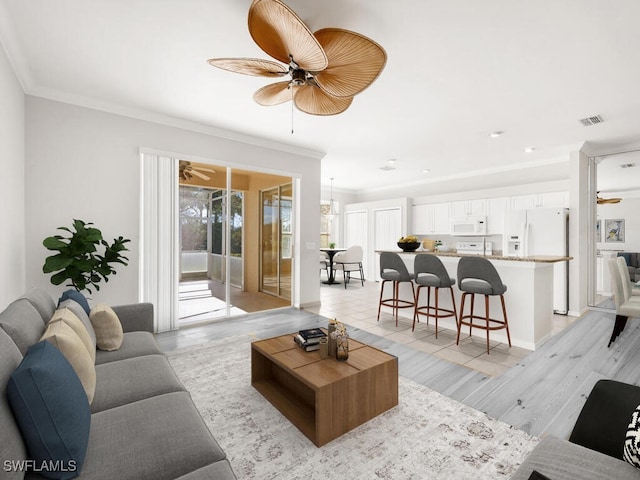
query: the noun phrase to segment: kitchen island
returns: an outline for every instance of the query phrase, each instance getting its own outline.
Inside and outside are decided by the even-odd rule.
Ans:
[[[559,256],[538,256],[521,257],[494,255],[484,256],[495,266],[507,290],[504,296],[506,306],[512,345],[530,350],[534,350],[551,337],[553,326],[553,285],[554,265],[558,262],[570,261],[573,257]],[[466,255],[453,252],[427,252],[423,251],[407,252],[388,250],[399,254],[412,273],[415,255],[428,253],[438,255],[450,276],[457,279],[457,267],[459,258]],[[502,312],[499,297],[490,297],[490,313],[493,318],[501,319]],[[456,324],[453,318],[439,319],[439,327],[456,331]],[[506,330],[491,331],[491,340],[507,343]],[[409,284],[400,284],[400,298],[411,299],[411,290]],[[440,295],[439,303],[442,308],[451,308],[450,294]],[[453,288],[456,301],[456,308],[459,309],[461,293],[455,284]],[[484,302],[476,302],[475,314],[484,315]],[[473,336],[486,338],[486,332],[479,329],[473,329]],[[412,319],[413,312],[400,310],[400,315]],[[420,301],[421,306],[426,304],[426,293],[422,293]],[[468,329],[464,329],[460,336],[468,335]],[[391,312],[390,308],[383,307],[383,311]]]

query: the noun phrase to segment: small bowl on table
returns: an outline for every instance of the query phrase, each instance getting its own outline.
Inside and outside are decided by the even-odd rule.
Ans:
[[[414,252],[420,246],[420,242],[397,242],[398,247],[402,249],[405,252]]]

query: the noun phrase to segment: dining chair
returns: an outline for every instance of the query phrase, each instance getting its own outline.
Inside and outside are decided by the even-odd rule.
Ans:
[[[358,245],[355,245],[348,248],[346,251],[337,253],[334,258],[334,268],[337,270],[342,270],[345,289],[347,288],[347,284],[351,278],[351,272],[355,271],[359,272],[361,282],[363,287],[365,281],[362,262],[363,258],[363,251],[362,247]]]

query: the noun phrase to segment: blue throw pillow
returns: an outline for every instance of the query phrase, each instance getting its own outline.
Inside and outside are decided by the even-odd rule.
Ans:
[[[59,350],[48,341],[42,341],[29,348],[21,363],[10,376],[7,386],[7,397],[22,435],[35,471],[46,478],[67,480],[78,476],[85,458],[89,437],[91,414],[87,396],[77,375],[70,364]]]
[[[63,302],[68,299],[72,300],[80,304],[89,316],[91,309],[87,300],[85,296],[79,292],[73,289],[69,289],[63,293],[58,302],[58,307]]]

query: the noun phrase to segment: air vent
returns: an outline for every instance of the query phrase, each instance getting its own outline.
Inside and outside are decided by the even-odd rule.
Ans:
[[[387,165],[387,166],[380,167],[380,170],[387,171],[391,171],[396,169],[395,167]]]
[[[600,115],[596,115],[596,116],[587,117],[579,120],[582,125],[584,126],[588,126],[596,124],[603,123],[603,119]]]
[[[634,163],[628,163],[626,164],[620,164],[619,166],[624,169],[628,168],[632,168],[636,166],[636,164]]]

